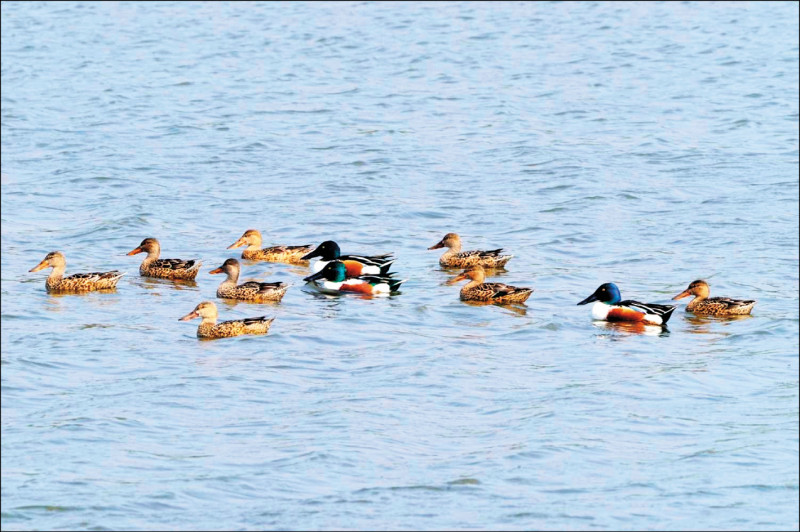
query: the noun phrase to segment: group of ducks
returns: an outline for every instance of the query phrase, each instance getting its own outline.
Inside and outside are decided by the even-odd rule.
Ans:
[[[319,258],[310,266],[313,273],[303,279],[325,293],[355,293],[371,295],[395,293],[405,280],[395,279],[389,270],[395,259],[391,253],[371,256],[343,255],[335,241],[325,241],[315,248],[311,245],[283,245],[261,248],[262,238],[259,230],[249,229],[227,249],[245,246],[241,257],[246,260],[276,262],[308,266],[310,259]],[[487,270],[504,268],[513,255],[503,255],[502,249],[461,251],[461,238],[455,233],[449,233],[429,249],[448,248],[438,261],[443,268],[462,268],[462,272],[446,284],[452,284],[469,279],[460,292],[461,300],[504,304],[523,303],[531,296],[533,289],[485,281]],[[665,325],[677,306],[622,300],[619,290],[614,283],[606,283],[577,305],[593,302],[592,315],[595,320],[641,323],[647,325]],[[66,260],[61,252],[55,251],[48,254],[31,272],[53,268],[45,283],[47,291],[66,292],[84,292],[114,288],[124,273],[117,271],[73,274],[64,278]],[[230,258],[208,273],[227,275],[216,291],[216,297],[257,302],[276,302],[281,300],[289,287],[286,283],[250,281],[237,285],[241,269],[238,259]],[[219,338],[250,334],[266,334],[274,318],[264,316],[217,323],[217,307],[212,301],[203,301],[179,321],[202,318],[196,334],[201,338]],[[147,238],[126,255],[147,253],[138,270],[141,276],[180,280],[194,280],[200,270],[201,260],[160,259],[160,243],[154,238]],[[755,300],[739,300],[719,297],[709,298],[709,286],[704,280],[698,280],[672,299],[695,296],[687,307],[687,311],[703,315],[728,316],[749,314],[755,304]]]

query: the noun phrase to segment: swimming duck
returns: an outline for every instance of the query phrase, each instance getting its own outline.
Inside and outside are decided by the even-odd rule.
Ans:
[[[472,279],[460,290],[460,299],[466,301],[478,301],[498,303],[523,303],[529,298],[533,291],[531,288],[522,288],[500,283],[485,283],[485,269],[480,265],[475,265],[466,269],[460,274],[448,282],[448,284],[453,284],[465,279]]]
[[[197,329],[197,336],[200,338],[221,338],[237,336],[247,334],[267,334],[271,324],[275,318],[268,318],[264,316],[239,320],[233,320],[216,323],[218,314],[216,306],[213,302],[205,301],[197,305],[193,311],[179,319],[179,321],[187,321],[199,317],[203,318]]]
[[[84,292],[116,288],[117,281],[125,274],[115,270],[104,272],[80,273],[63,277],[66,265],[66,261],[62,252],[54,251],[47,254],[45,258],[36,266],[28,271],[36,272],[48,267],[54,268],[46,280],[46,291],[63,291]]]
[[[350,277],[347,274],[347,266],[341,261],[336,260],[328,262],[322,270],[303,279],[307,282],[313,282],[315,286],[327,291],[352,292],[371,295],[380,294],[387,294],[398,290],[401,283],[405,281],[392,278],[392,273],[381,275],[366,275]]]
[[[467,268],[474,265],[480,265],[486,268],[502,268],[514,255],[500,255],[504,249],[500,248],[493,250],[481,250],[461,251],[461,241],[459,235],[455,233],[449,233],[444,236],[440,242],[427,249],[431,250],[445,247],[450,248],[439,258],[439,263],[442,267],[449,268]]]
[[[343,262],[347,268],[347,277],[355,277],[361,275],[386,275],[391,265],[395,260],[390,253],[373,256],[347,255],[341,255],[339,246],[336,242],[328,240],[322,243],[314,250],[303,257],[303,259],[310,259],[316,257],[321,258],[312,265],[312,273],[319,273],[329,262],[337,260]]]
[[[160,254],[160,245],[157,239],[153,238],[145,238],[138,247],[127,253],[127,255],[134,255],[145,251],[147,255],[141,264],[139,270],[141,276],[172,279],[177,280],[194,280],[200,268],[201,264],[201,260],[161,259],[158,258]]]
[[[211,274],[218,274],[225,273],[227,277],[219,286],[216,293],[217,297],[261,302],[264,301],[280,301],[289,287],[286,283],[280,282],[265,283],[261,282],[251,281],[246,282],[240,285],[236,285],[240,272],[240,265],[238,260],[234,258],[229,258],[219,267],[209,272]]]
[[[592,319],[613,322],[617,321],[632,322],[640,322],[653,325],[664,325],[677,307],[676,305],[666,305],[650,303],[646,304],[631,300],[621,301],[620,291],[614,283],[604,283],[594,293],[576,305],[583,305],[596,300],[592,308]]]
[[[756,302],[755,300],[739,300],[722,297],[709,298],[710,288],[706,281],[702,280],[695,280],[683,291],[671,299],[676,300],[692,295],[696,297],[686,306],[686,311],[701,315],[728,316],[749,314]]]
[[[262,237],[260,231],[253,229],[249,229],[235,242],[226,249],[233,249],[244,245],[248,246],[242,251],[242,258],[249,260],[276,262],[305,265],[306,263],[302,256],[310,251],[314,245],[297,245],[293,246],[283,245],[278,245],[261,249],[262,241]]]

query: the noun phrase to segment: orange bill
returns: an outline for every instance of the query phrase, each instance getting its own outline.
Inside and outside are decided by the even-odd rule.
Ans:
[[[460,281],[468,278],[466,272],[462,272],[462,273],[453,278],[448,281],[447,280],[447,284],[454,284]]]
[[[28,271],[30,272],[36,272],[48,267],[48,264],[46,260],[42,260],[38,265],[33,268]]]
[[[245,238],[239,238],[239,239],[227,248],[228,249],[233,249],[241,246],[245,244],[244,239]]]
[[[188,321],[195,318],[199,317],[199,314],[194,309],[193,311],[184,316],[177,321]]]

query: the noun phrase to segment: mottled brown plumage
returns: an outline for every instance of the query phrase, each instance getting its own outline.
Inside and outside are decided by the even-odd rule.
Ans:
[[[260,261],[277,262],[302,265],[308,265],[308,261],[301,258],[313,250],[314,245],[299,245],[295,246],[279,245],[265,248],[261,248],[262,241],[262,237],[259,231],[254,229],[248,229],[238,240],[227,248],[231,249],[246,245],[248,246],[242,251],[242,258],[249,260]]]
[[[134,255],[143,252],[148,254],[141,264],[139,270],[141,276],[171,279],[176,280],[194,280],[198,273],[201,265],[201,260],[163,259],[159,259],[160,251],[160,243],[154,238],[145,238],[138,247],[127,253],[127,255]]]
[[[253,281],[246,282],[240,285],[236,284],[240,274],[240,265],[238,260],[234,258],[229,258],[219,267],[209,272],[211,274],[219,274],[224,273],[228,276],[219,286],[216,293],[216,297],[260,302],[267,301],[280,301],[288,289],[289,285],[281,282],[265,283]]]
[[[81,273],[63,277],[66,265],[65,257],[60,251],[50,252],[37,266],[28,271],[35,272],[48,267],[54,268],[46,280],[46,291],[83,292],[110,289],[115,289],[118,280],[125,274],[116,270],[104,272]]]
[[[695,298],[687,305],[686,310],[695,314],[700,315],[729,316],[750,314],[751,311],[756,302],[755,300],[739,300],[722,297],[709,298],[710,288],[706,281],[702,280],[698,280],[691,282],[688,288],[671,299],[677,300],[694,294]]]
[[[502,248],[491,250],[481,250],[461,251],[462,244],[459,236],[455,233],[448,233],[443,237],[441,241],[427,249],[431,250],[445,247],[450,248],[439,258],[439,263],[442,267],[449,268],[467,268],[475,265],[479,265],[485,268],[502,268],[514,255],[501,255]]]
[[[534,289],[517,287],[500,283],[485,283],[485,270],[481,265],[476,265],[469,268],[451,280],[448,284],[453,284],[468,278],[472,280],[460,290],[460,299],[467,301],[478,301],[500,303],[521,303],[526,301],[532,293]]]
[[[248,334],[267,334],[271,324],[275,318],[268,318],[265,316],[226,321],[217,324],[217,309],[215,303],[208,301],[204,301],[197,305],[193,311],[178,320],[181,321],[187,321],[201,316],[202,320],[197,330],[197,337],[206,339],[231,337]]]

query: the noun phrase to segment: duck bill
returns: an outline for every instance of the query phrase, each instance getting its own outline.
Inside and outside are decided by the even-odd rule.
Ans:
[[[129,256],[138,254],[139,253],[143,252],[143,251],[140,246],[125,254]]]
[[[222,269],[222,267],[219,267],[215,269],[210,271],[209,274],[219,274],[224,273]]]
[[[42,260],[38,265],[28,271],[31,272],[36,272],[41,270],[47,267],[48,265],[46,260]]]
[[[300,260],[308,260],[315,257],[321,256],[321,253],[320,253],[318,248],[300,258]]]
[[[428,248],[428,250],[433,250],[438,249],[444,247],[444,242],[443,240]]]
[[[228,249],[232,249],[237,248],[245,244],[244,238],[241,238],[226,248]]]
[[[673,297],[672,300],[678,300],[691,295],[691,293],[688,289],[686,290],[685,290],[679,294]]]
[[[322,269],[321,271],[306,277],[303,280],[306,282],[310,282],[323,278]]]
[[[588,297],[577,304],[578,305],[584,305],[594,301],[598,301],[597,295],[593,294]]]
[[[447,282],[448,286],[456,283],[465,279],[467,279],[467,275],[464,273],[458,275],[452,279],[448,281]]]
[[[199,315],[196,311],[192,311],[178,320],[179,321],[188,321],[195,318],[199,317]]]

